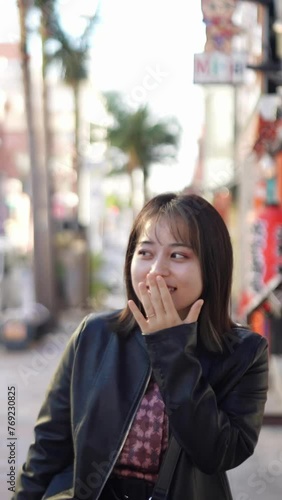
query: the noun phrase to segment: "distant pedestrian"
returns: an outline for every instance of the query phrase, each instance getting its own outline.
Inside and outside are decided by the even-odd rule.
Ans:
[[[128,302],[122,311],[87,316],[71,337],[49,387],[35,426],[35,442],[30,446],[26,461],[18,475],[14,500],[97,500],[153,500],[228,500],[232,498],[226,474],[227,470],[236,467],[252,455],[260,433],[268,387],[268,352],[265,338],[233,322],[229,314],[233,260],[229,233],[219,213],[204,198],[194,195],[166,193],[152,198],[143,208],[134,223],[129,239],[125,262],[125,278]]]

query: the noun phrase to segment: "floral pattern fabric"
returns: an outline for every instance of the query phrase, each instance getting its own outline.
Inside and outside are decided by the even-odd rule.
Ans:
[[[157,478],[163,456],[168,444],[168,419],[158,386],[154,379],[151,379],[146,392],[142,400],[116,465],[112,473],[126,477],[135,477],[149,481],[155,482]]]

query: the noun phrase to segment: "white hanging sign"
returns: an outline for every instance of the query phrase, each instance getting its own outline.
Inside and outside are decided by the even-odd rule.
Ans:
[[[227,54],[219,52],[206,52],[198,54],[194,54],[194,83],[199,84],[226,83],[224,84],[239,84],[244,82],[246,66],[246,55],[243,53],[235,53]]]

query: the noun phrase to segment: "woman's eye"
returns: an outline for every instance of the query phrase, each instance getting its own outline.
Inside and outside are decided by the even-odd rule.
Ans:
[[[183,254],[175,252],[171,255],[173,257],[171,258],[178,259],[182,259],[180,258],[184,259],[188,257],[187,256]]]
[[[142,249],[138,251],[138,255],[144,256],[148,256],[150,254],[149,251],[145,250],[142,250]]]

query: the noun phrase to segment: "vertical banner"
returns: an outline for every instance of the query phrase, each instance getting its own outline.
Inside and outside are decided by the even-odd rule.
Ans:
[[[260,293],[263,287],[273,278],[277,275],[281,274],[282,268],[282,209],[278,206],[264,206],[259,212],[252,228],[251,237],[251,277],[250,281],[251,289],[254,294]]]

